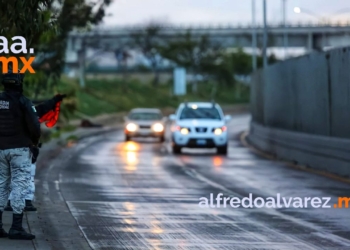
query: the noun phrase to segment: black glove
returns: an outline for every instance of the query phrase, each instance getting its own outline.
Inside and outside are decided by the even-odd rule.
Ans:
[[[33,155],[32,158],[32,164],[36,163],[39,153],[40,149],[39,151],[39,147],[35,146],[32,146],[30,149]]]
[[[56,103],[60,102],[65,98],[68,96],[66,95],[57,94],[54,98],[55,102]]]

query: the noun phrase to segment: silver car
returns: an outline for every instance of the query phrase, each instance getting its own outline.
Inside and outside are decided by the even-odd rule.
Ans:
[[[125,141],[130,141],[132,137],[154,137],[159,138],[162,143],[165,139],[165,119],[159,109],[141,108],[137,108],[132,110],[131,110],[129,114],[124,118],[125,122],[124,127]]]

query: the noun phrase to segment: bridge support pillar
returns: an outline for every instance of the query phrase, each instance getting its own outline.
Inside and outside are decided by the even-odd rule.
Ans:
[[[84,47],[82,47],[78,52],[78,56],[79,78],[80,85],[83,89],[85,86],[85,66],[86,52]]]
[[[73,38],[69,37],[67,39],[67,46],[66,50],[68,51],[72,51],[73,49]]]
[[[314,42],[313,35],[311,32],[308,34],[308,37],[307,41],[308,41],[307,47],[308,53],[311,53],[314,49]]]

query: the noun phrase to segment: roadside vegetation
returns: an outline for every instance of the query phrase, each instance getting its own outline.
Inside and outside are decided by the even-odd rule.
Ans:
[[[79,118],[96,116],[102,114],[114,113],[128,111],[133,108],[139,107],[160,108],[176,108],[182,101],[211,101],[213,96],[216,102],[225,105],[230,104],[249,103],[249,88],[242,84],[237,84],[233,86],[218,85],[214,82],[201,82],[198,86],[196,93],[191,93],[191,86],[188,87],[187,95],[183,96],[174,96],[172,93],[173,84],[169,82],[160,84],[155,88],[152,83],[147,84],[134,80],[125,81],[118,79],[94,80],[87,80],[85,88],[81,89],[77,80],[63,79],[59,87],[75,93],[74,102],[76,106],[76,111],[69,118]]]

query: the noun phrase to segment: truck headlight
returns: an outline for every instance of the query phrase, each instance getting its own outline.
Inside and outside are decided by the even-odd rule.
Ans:
[[[215,135],[221,135],[225,130],[226,132],[227,128],[228,127],[224,126],[221,128],[215,128],[214,131],[213,131]]]
[[[223,131],[222,130],[221,128],[217,128],[214,130],[214,134],[217,135],[221,135]]]
[[[127,124],[126,129],[127,130],[130,132],[135,132],[137,129],[138,128],[136,124],[132,123],[128,123],[130,124]]]
[[[184,135],[187,135],[189,132],[190,131],[186,128],[181,128],[180,133]]]
[[[164,130],[164,126],[160,123],[157,123],[152,126],[152,130],[155,132],[162,132]]]

